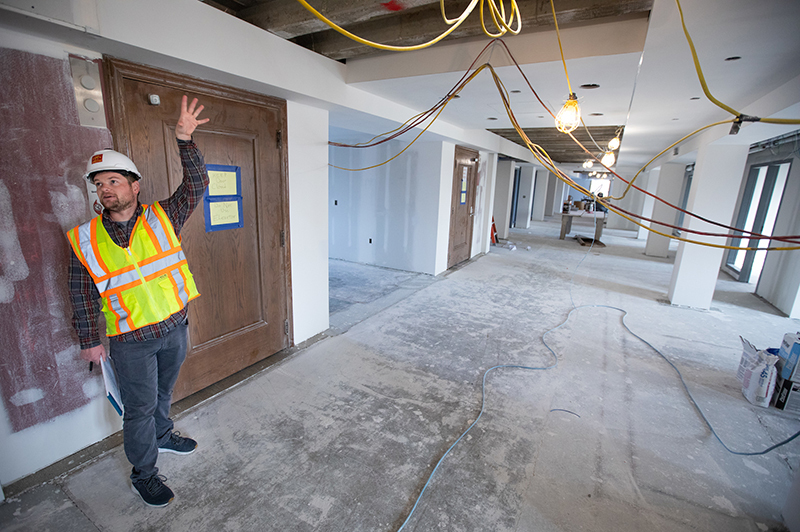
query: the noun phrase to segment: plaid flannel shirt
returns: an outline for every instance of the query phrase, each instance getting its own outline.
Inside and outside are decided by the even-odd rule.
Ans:
[[[202,155],[194,142],[177,139],[183,171],[183,181],[169,199],[160,201],[178,236],[186,220],[201,201],[205,190],[208,185],[208,177]],[[69,294],[74,308],[72,323],[80,342],[81,349],[87,349],[101,344],[98,325],[98,318],[101,313],[100,294],[89,273],[78,259],[70,246],[71,254],[69,268]],[[142,341],[162,337],[186,319],[187,309],[185,306],[182,310],[170,316],[164,321],[115,336],[115,340],[126,342]],[[127,247],[132,232],[138,218],[144,210],[140,203],[133,217],[127,222],[119,223],[112,220],[105,210],[102,215],[102,223],[114,242],[121,247]]]

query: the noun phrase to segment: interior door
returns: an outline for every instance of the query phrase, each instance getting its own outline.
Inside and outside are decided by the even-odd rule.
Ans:
[[[451,208],[448,260],[448,269],[470,258],[473,230],[475,193],[477,177],[478,152],[456,145],[455,154]]]
[[[201,116],[211,120],[194,131],[194,139],[203,154],[206,163],[239,167],[241,178],[242,227],[207,232],[205,209],[202,203],[188,220],[181,233],[182,244],[201,296],[189,304],[189,351],[174,392],[174,401],[189,395],[291,345],[290,309],[287,195],[285,179],[285,154],[281,141],[281,132],[285,130],[285,102],[113,59],[107,61],[112,130],[116,149],[129,155],[142,174],[140,202],[149,203],[168,197],[182,181],[182,173],[174,129],[182,94],[198,98],[205,108]],[[157,95],[161,104],[154,105],[150,95]]]

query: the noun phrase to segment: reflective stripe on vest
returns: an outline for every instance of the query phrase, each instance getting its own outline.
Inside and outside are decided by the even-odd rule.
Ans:
[[[178,238],[163,208],[157,203],[151,206],[143,205],[143,214],[137,219],[127,249],[115,244],[98,217],[70,231],[68,237],[77,257],[89,272],[102,298],[102,309],[106,318],[108,336],[114,336],[160,322],[181,309],[191,300],[199,295]]]

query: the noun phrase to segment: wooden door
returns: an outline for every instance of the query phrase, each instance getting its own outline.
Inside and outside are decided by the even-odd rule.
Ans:
[[[448,269],[470,258],[473,230],[475,194],[477,177],[478,157],[478,152],[456,145],[455,155],[451,209],[448,260]]]
[[[116,150],[129,155],[142,174],[140,202],[148,203],[168,197],[182,181],[182,171],[174,131],[182,94],[198,98],[205,108],[201,116],[211,120],[194,131],[194,139],[208,164],[237,166],[241,169],[242,227],[208,232],[202,203],[188,220],[181,233],[182,244],[201,296],[189,304],[189,350],[174,392],[174,401],[185,397],[291,345],[288,232],[288,198],[285,175],[285,153],[281,141],[281,132],[285,130],[286,102],[109,58],[106,62],[109,89],[112,131]],[[148,95],[158,95],[161,104],[152,105]]]

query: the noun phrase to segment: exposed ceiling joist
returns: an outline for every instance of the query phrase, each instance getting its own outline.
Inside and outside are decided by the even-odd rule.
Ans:
[[[330,20],[358,36],[374,42],[395,46],[405,46],[421,44],[434,39],[450,27],[443,21],[439,2],[426,0],[308,0],[311,5]],[[333,59],[340,60],[378,53],[378,50],[345,37],[322,22],[295,0],[203,0],[209,4],[283,38],[292,40],[298,44]],[[559,0],[556,5],[559,24],[566,25],[590,21],[595,19],[648,13],[654,0]],[[550,27],[554,24],[549,0],[518,0],[524,32],[539,27]],[[477,7],[469,18],[447,37],[448,40],[484,35]],[[469,6],[469,0],[449,0],[445,3],[448,17],[455,18]],[[484,18],[490,31],[495,31],[490,15],[485,12]]]
[[[590,158],[569,136],[560,132],[553,127],[546,128],[524,128],[523,130],[532,142],[541,146],[550,156],[555,161],[563,164],[572,163],[581,163]],[[598,126],[589,128],[589,132],[582,126],[573,132],[573,136],[595,155],[601,154],[601,150],[596,147],[592,139],[601,147],[606,147],[608,143],[615,135],[619,129],[621,138],[624,132],[624,128],[620,126]],[[490,129],[490,131],[523,146],[524,143],[515,129]]]

